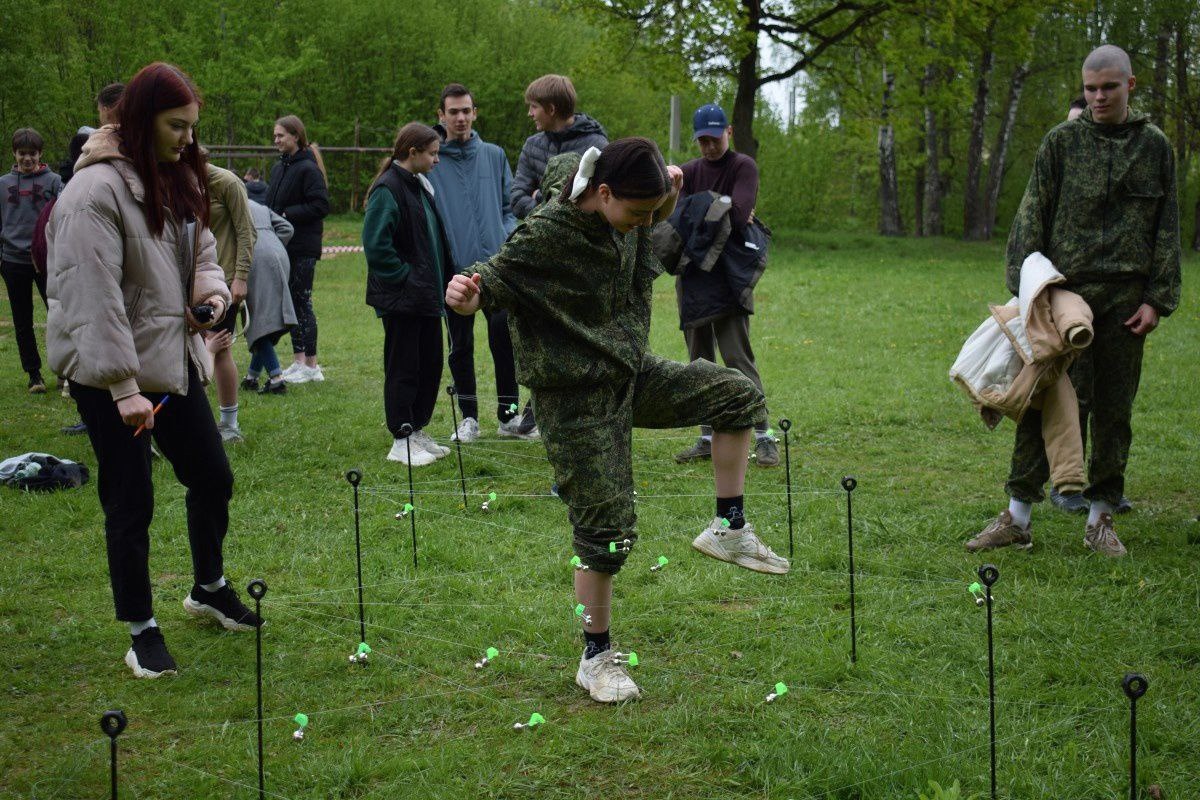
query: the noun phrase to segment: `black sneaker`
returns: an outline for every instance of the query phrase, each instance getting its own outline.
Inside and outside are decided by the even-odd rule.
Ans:
[[[136,678],[156,678],[165,674],[175,674],[177,670],[176,663],[167,648],[159,627],[152,627],[135,636],[131,636],[132,646],[125,656],[125,662],[131,669]]]
[[[1086,514],[1090,508],[1090,504],[1086,498],[1080,493],[1076,492],[1072,493],[1061,494],[1053,489],[1050,494],[1050,498],[1054,507],[1064,512],[1072,514]]]
[[[693,446],[675,455],[674,458],[677,463],[686,463],[698,460],[706,460],[711,458],[711,440],[700,437]]]
[[[194,616],[209,616],[215,619],[225,628],[232,631],[249,631],[261,626],[262,621],[241,602],[237,594],[230,585],[226,584],[214,592],[209,592],[199,585],[195,585],[183,602],[185,611]]]
[[[240,388],[245,391],[259,391],[259,383],[257,379],[248,376],[243,378],[240,384]]]

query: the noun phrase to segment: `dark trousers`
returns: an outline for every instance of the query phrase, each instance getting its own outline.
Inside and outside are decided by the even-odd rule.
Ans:
[[[290,260],[289,289],[298,323],[290,330],[294,354],[302,353],[306,356],[314,358],[317,354],[318,328],[312,301],[312,297],[317,259],[310,257],[299,257]]]
[[[760,392],[764,392],[762,381],[755,362],[755,358],[750,340],[750,316],[745,314],[735,313],[709,323],[683,331],[690,360],[702,359],[715,363],[718,349],[725,366],[739,371],[753,382]],[[766,421],[756,424],[756,431],[764,432],[769,428]],[[701,426],[702,435],[712,435],[712,427]]]
[[[451,348],[448,361],[463,416],[479,419],[477,388],[474,370],[474,329],[475,315],[464,316],[451,312],[446,315],[451,341]],[[518,402],[518,394],[513,347],[507,323],[508,319],[507,311],[502,309],[494,313],[484,312],[487,326],[489,348],[492,355],[495,372],[497,401],[496,408],[497,417],[502,421],[508,421],[514,414],[509,407]]]
[[[404,315],[388,315],[381,318],[384,328],[384,404],[387,427],[394,438],[401,438],[401,429],[404,424],[410,424],[414,431],[424,428],[430,421],[439,394],[443,365],[443,355],[441,318]]]
[[[1094,341],[1073,364],[1069,373],[1080,402],[1081,415],[1090,409],[1091,450],[1088,462],[1088,484],[1083,493],[1086,498],[1117,505],[1124,492],[1124,476],[1132,437],[1131,420],[1133,404],[1138,390],[1145,337],[1132,334],[1123,324],[1140,306],[1144,287],[1140,282],[1120,283],[1115,282],[1069,287],[1086,300],[1093,312]],[[1010,496],[1025,502],[1039,502],[1044,498],[1043,487],[1049,477],[1049,467],[1041,432],[1041,412],[1030,409],[1017,427],[1010,475],[1006,488]]]
[[[109,391],[70,382],[70,390],[87,429],[97,461],[99,499],[104,511],[108,564],[118,620],[143,621],[153,616],[149,564],[149,530],[154,508],[150,447],[151,434],[162,455],[171,465],[177,478],[187,489],[185,504],[194,578],[197,583],[212,583],[223,575],[222,545],[228,529],[228,507],[232,494],[233,476],[202,385],[193,366],[189,365],[189,387],[187,395],[173,395],[155,418],[154,429],[134,438],[134,429],[123,422]],[[157,406],[163,394],[143,394]]]
[[[32,373],[40,371],[42,363],[38,351],[33,324],[33,307],[32,290],[35,285],[45,305],[46,301],[46,275],[36,271],[32,264],[25,264],[5,261],[0,264],[0,271],[6,287],[12,311],[12,321],[23,372]]]

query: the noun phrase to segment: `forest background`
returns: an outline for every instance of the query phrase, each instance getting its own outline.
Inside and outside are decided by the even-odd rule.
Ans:
[[[33,125],[47,138],[46,162],[57,167],[77,126],[95,123],[94,95],[106,83],[128,79],[141,65],[160,58],[177,64],[193,76],[206,98],[198,134],[206,145],[269,145],[274,118],[293,112],[305,120],[311,140],[330,146],[361,146],[388,147],[399,124],[415,119],[433,123],[440,90],[450,80],[468,84],[479,106],[478,132],[505,149],[514,167],[523,140],[534,131],[521,98],[527,82],[548,71],[569,74],[580,92],[579,109],[601,121],[611,137],[646,134],[668,149],[670,96],[681,96],[684,150],[669,154],[676,160],[690,159],[690,114],[703,102],[722,102],[735,125],[735,148],[758,157],[763,178],[758,214],[774,227],[985,239],[1004,235],[1019,200],[1039,141],[1046,131],[1064,119],[1069,101],[1079,93],[1081,60],[1096,43],[1114,42],[1130,52],[1138,80],[1133,105],[1164,130],[1176,148],[1184,242],[1200,250],[1200,65],[1200,8],[1191,0],[980,0],[841,2],[834,0],[560,0],[276,0],[272,1],[194,0],[186,5],[112,0],[53,0],[35,5],[0,0],[0,132]],[[379,157],[330,152],[326,159],[336,212],[359,204]],[[232,169],[269,168],[273,155],[232,161]],[[794,114],[785,98],[794,91],[799,98]]]

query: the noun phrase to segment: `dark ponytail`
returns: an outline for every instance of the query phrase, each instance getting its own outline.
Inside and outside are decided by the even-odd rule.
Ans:
[[[617,199],[639,200],[661,197],[670,193],[672,189],[672,182],[664,160],[656,143],[644,137],[629,137],[610,142],[602,151],[589,182],[587,191],[592,191],[601,184],[606,184]],[[568,178],[562,189],[561,199],[568,202],[577,169]]]

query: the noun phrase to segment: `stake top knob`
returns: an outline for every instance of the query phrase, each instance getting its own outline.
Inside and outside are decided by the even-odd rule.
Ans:
[[[979,567],[977,572],[983,584],[989,587],[993,585],[998,579],[1000,575],[998,568],[990,564],[984,564]]]
[[[841,485],[844,490],[848,492],[853,492],[857,487],[857,481],[855,477],[851,476],[844,476],[841,481]]]
[[[250,596],[256,600],[260,600],[267,593],[267,584],[261,579],[254,579],[248,584],[247,591]]]
[[[1136,700],[1146,693],[1148,686],[1148,680],[1141,673],[1127,673],[1122,680],[1122,687],[1126,695],[1132,700]]]
[[[101,729],[106,735],[115,740],[127,727],[127,719],[122,710],[111,710],[105,712],[100,719],[100,725]]]
[[[790,420],[786,418],[779,419],[779,426],[785,433],[790,430],[792,424]]]
[[[453,384],[446,386],[446,391],[448,395],[453,396],[456,394],[456,388]]]
[[[405,423],[400,427],[400,432],[403,438],[410,436],[413,432],[413,428],[410,423]]]
[[[357,487],[360,483],[362,479],[362,472],[358,469],[350,469],[345,474],[345,479],[353,486]]]

